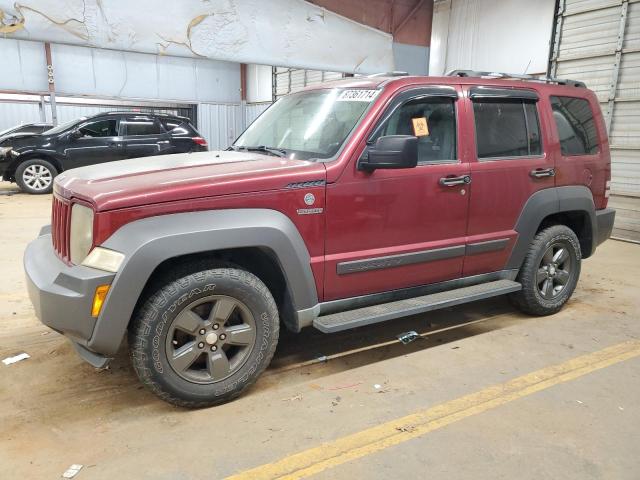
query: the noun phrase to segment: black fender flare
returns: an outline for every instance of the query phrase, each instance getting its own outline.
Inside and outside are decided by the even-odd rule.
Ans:
[[[123,253],[125,258],[114,279],[88,345],[89,349],[109,355],[115,354],[122,340],[139,297],[147,281],[158,265],[170,258],[231,248],[258,247],[270,250],[279,263],[291,295],[295,310],[303,311],[318,305],[318,298],[309,253],[299,232],[291,220],[281,212],[268,209],[231,209],[171,214],[146,218],[129,223],[119,229],[100,246]]]
[[[580,211],[586,213],[589,219],[591,230],[591,254],[595,251],[597,244],[597,224],[594,201],[591,190],[584,186],[566,186],[540,190],[533,194],[527,201],[522,210],[514,228],[518,233],[518,237],[505,268],[510,269],[520,269],[530,245],[540,225],[545,218],[556,213]]]

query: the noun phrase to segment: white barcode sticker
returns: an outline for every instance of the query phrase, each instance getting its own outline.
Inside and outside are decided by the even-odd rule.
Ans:
[[[336,101],[358,101],[369,102],[375,98],[378,94],[379,90],[352,89],[351,89],[346,89],[341,92]]]

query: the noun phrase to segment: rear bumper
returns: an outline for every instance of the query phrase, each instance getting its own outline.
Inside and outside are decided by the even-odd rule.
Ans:
[[[615,210],[610,208],[600,210],[596,210],[597,235],[596,236],[596,245],[600,245],[602,243],[610,237],[612,233],[615,217]]]
[[[101,359],[106,360],[99,352],[90,352],[86,346],[92,336],[97,319],[90,315],[96,286],[112,283],[115,274],[82,266],[67,265],[58,258],[53,249],[50,231],[46,226],[40,233],[39,237],[28,245],[24,255],[24,268],[26,273],[28,293],[35,310],[36,315],[41,322],[56,331],[66,336],[72,341],[83,358],[96,366],[103,366]]]

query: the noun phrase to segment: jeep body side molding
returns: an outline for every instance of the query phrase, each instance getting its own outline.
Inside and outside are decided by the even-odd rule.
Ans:
[[[184,255],[234,248],[257,247],[268,249],[275,255],[283,272],[295,310],[303,311],[319,304],[308,251],[298,230],[288,217],[278,211],[266,209],[233,209],[172,214],[147,218],[124,225],[100,246],[124,253],[126,257],[116,276],[88,345],[90,349],[109,355],[116,353],[143,288],[156,268],[166,260]]]

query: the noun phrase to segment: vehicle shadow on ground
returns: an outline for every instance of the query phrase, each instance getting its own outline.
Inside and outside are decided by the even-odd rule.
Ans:
[[[271,365],[258,381],[238,401],[250,406],[253,396],[280,395],[279,390],[311,381],[319,382],[330,375],[436,347],[464,348],[464,344],[447,347],[448,344],[507,327],[532,318],[519,314],[503,297],[387,322],[335,334],[325,334],[313,329],[307,329],[296,335],[282,330],[280,344]],[[37,367],[48,364],[48,378],[38,378],[37,373],[30,374],[31,384],[20,388],[20,413],[9,421],[16,428],[25,420],[34,421],[34,416],[47,423],[56,418],[55,424],[115,415],[140,409],[147,415],[163,415],[181,410],[158,399],[140,384],[129,360],[125,343],[108,370],[96,370],[78,358],[69,342],[60,337],[52,339],[54,348],[41,358],[35,357],[29,367]],[[401,343],[395,336],[413,330],[421,336],[407,344]],[[50,382],[53,374],[56,378],[55,382]]]

